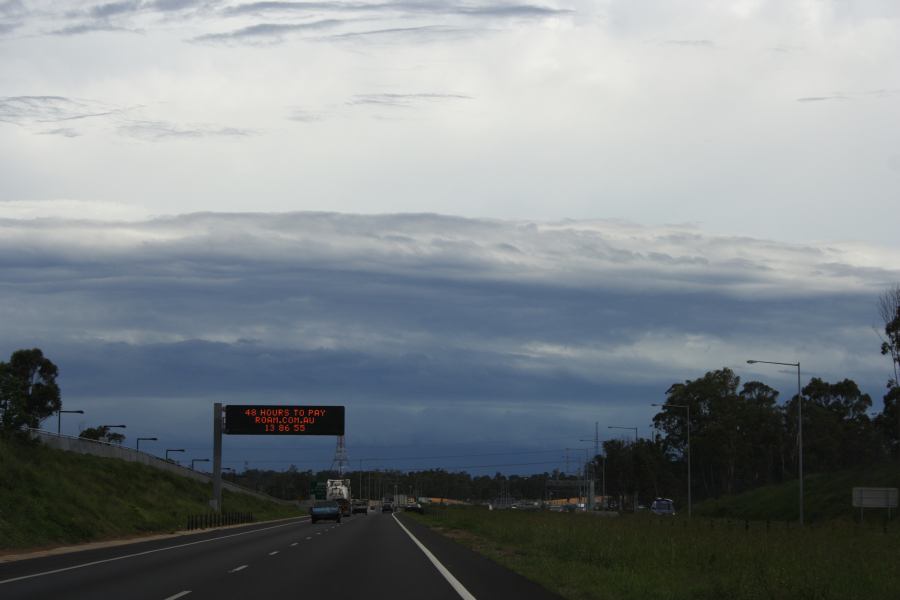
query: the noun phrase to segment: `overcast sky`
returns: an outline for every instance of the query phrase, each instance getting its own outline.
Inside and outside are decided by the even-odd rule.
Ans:
[[[130,422],[128,436],[157,435],[202,457],[208,451],[210,402],[324,402],[347,405],[350,459],[371,458],[370,466],[466,466],[477,472],[544,470],[593,433],[593,423],[646,427],[669,385],[727,365],[791,393],[791,374],[747,367],[746,358],[801,361],[811,376],[857,379],[879,407],[889,366],[878,353],[876,296],[900,279],[900,4],[892,0],[662,0],[249,2],[205,0],[42,1],[0,0],[0,355],[38,345],[60,366],[66,406],[89,411],[66,419],[66,432],[107,420]],[[237,438],[226,441],[226,460],[327,468],[334,440]],[[470,454],[480,456],[412,461],[408,457]]]

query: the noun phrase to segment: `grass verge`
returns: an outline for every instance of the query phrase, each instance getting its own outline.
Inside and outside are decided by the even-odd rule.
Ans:
[[[490,511],[478,508],[432,508],[423,515],[409,515],[568,599],[636,600],[663,599],[808,600],[897,599],[900,595],[900,567],[895,555],[900,543],[900,525],[863,527],[846,521],[801,529],[791,525],[703,519],[659,518],[643,515],[603,518],[588,514],[569,514],[542,512]]]
[[[54,450],[37,443],[0,438],[0,550],[28,549],[180,530],[185,527],[188,516],[208,512],[208,502],[212,486],[137,463]],[[252,512],[256,521],[301,515],[299,509],[270,502],[247,495],[225,491],[222,510],[230,512]]]

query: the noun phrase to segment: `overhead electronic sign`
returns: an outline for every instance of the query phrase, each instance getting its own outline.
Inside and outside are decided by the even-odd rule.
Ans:
[[[345,431],[345,406],[324,406],[304,405],[296,406],[274,405],[225,405],[225,434],[274,435],[318,435],[341,436]]]

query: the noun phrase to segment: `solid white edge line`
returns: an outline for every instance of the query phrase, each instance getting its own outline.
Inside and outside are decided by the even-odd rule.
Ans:
[[[0,580],[0,585],[63,572],[97,565],[140,556],[206,543],[212,542],[273,529],[295,525],[295,522],[291,522],[273,526],[203,540],[136,553],[81,564],[33,574],[21,576],[4,580]],[[298,520],[308,519],[308,517],[299,517]]]
[[[185,590],[169,597],[163,600],[175,600],[191,593],[191,591],[189,590]]]
[[[477,600],[452,574],[399,520],[396,516],[392,514],[395,521],[420,549],[459,595],[463,600]]]

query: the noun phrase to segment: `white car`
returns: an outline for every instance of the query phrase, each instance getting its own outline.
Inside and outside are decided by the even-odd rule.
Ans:
[[[656,498],[651,505],[650,510],[653,514],[664,516],[674,516],[675,514],[674,502],[670,499],[664,498]]]

